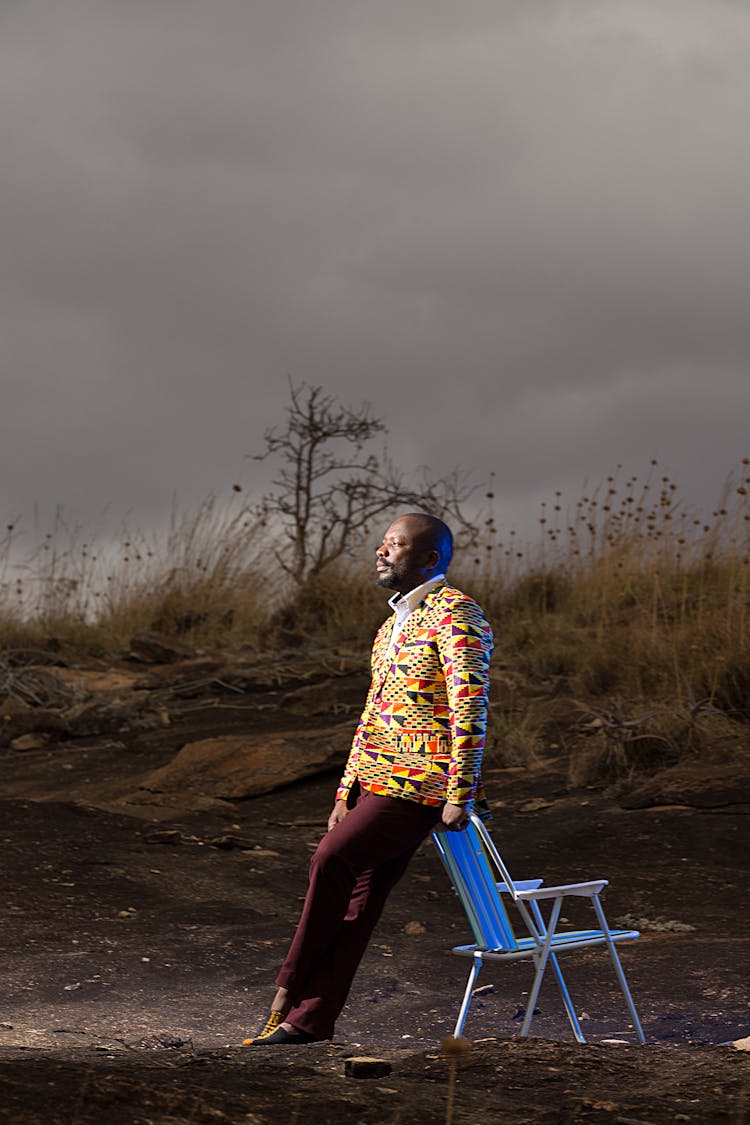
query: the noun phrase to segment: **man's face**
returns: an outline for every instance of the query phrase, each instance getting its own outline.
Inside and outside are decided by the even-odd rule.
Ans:
[[[431,546],[429,533],[420,520],[408,517],[401,517],[393,522],[385,533],[382,544],[376,549],[377,584],[381,587],[399,591],[403,595],[418,586],[434,574],[439,560],[438,552]]]

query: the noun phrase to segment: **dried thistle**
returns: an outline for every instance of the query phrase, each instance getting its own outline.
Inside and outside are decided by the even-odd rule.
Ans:
[[[459,1064],[467,1060],[472,1048],[472,1042],[466,1038],[449,1036],[441,1041],[441,1052],[444,1057],[449,1060],[449,1082],[446,1109],[446,1125],[452,1125],[455,1099],[456,1072]]]

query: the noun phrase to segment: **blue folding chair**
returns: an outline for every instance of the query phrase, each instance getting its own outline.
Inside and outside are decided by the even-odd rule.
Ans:
[[[465,911],[475,939],[475,944],[454,947],[455,954],[472,958],[472,964],[453,1036],[461,1036],[468,1013],[477,979],[484,960],[497,961],[532,960],[536,968],[520,1035],[528,1035],[547,964],[551,964],[573,1032],[579,1043],[586,1043],[558,961],[558,954],[601,945],[606,946],[638,1040],[643,1045],[645,1039],[615,945],[620,942],[636,940],[640,935],[636,930],[609,929],[598,895],[608,883],[605,879],[545,888],[540,879],[517,882],[513,881],[486,827],[476,815],[471,815],[468,827],[462,831],[435,831],[433,841]],[[589,899],[600,928],[588,930],[558,930],[563,902],[568,897]],[[516,937],[504,904],[504,897],[513,901],[528,932],[527,937]],[[545,922],[539,903],[550,901],[549,917]]]

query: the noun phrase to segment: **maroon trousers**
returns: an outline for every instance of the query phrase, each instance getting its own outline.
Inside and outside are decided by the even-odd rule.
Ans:
[[[335,1022],[344,1005],[355,974],[389,894],[403,874],[415,850],[441,818],[441,809],[403,800],[364,792],[353,809],[323,838],[311,860],[309,885],[298,928],[275,984],[288,990],[293,1006],[285,1020],[320,1039],[332,1039]]]

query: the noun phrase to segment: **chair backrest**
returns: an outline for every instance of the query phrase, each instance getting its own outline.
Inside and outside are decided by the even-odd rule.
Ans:
[[[488,835],[477,818],[472,818],[467,828],[461,831],[442,831],[433,833],[433,840],[468,918],[477,945],[484,949],[517,950],[517,942],[498,887],[498,874],[512,888],[512,881],[490,840],[492,863],[483,840]],[[500,861],[497,871],[492,869]]]

